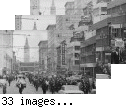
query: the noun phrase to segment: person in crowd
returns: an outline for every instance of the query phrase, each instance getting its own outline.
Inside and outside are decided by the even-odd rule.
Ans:
[[[119,47],[117,47],[115,51],[114,49],[111,54],[111,64],[119,64],[120,62],[120,58]]]
[[[19,93],[22,94],[23,90],[24,89],[23,84],[20,83],[19,86]]]
[[[125,43],[124,49],[121,54],[122,62],[122,64],[126,64],[126,45]]]
[[[35,77],[35,82],[34,80],[35,86],[36,91],[38,91],[39,83],[39,81],[37,77]]]
[[[6,93],[7,86],[5,85],[3,85],[3,94],[7,94]]]
[[[13,76],[11,75],[8,76],[8,79],[9,87],[10,85],[13,80]]]
[[[26,83],[25,79],[21,78],[23,77],[19,77],[17,81],[17,87],[19,88],[19,92],[21,95],[23,91],[26,86],[23,86],[27,84]]]
[[[3,90],[3,94],[6,94],[7,92],[7,84],[6,79],[6,75],[4,75],[2,79],[4,79]]]
[[[47,85],[46,80],[44,77],[42,81],[42,86],[43,94],[46,94],[47,89]]]
[[[55,91],[55,82],[54,77],[52,78],[51,79],[49,83],[50,87],[50,91],[51,91],[53,95]]]

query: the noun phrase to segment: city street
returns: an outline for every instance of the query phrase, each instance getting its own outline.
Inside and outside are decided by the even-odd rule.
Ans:
[[[39,87],[38,91],[35,90],[34,86],[29,83],[28,79],[26,79],[26,84],[27,82],[26,87],[23,91],[23,94],[43,94],[42,89]],[[19,94],[19,90],[16,86],[16,81],[12,81],[10,87],[8,83],[7,84],[7,94]],[[0,94],[4,94],[2,92],[2,88],[0,88]],[[47,91],[47,94],[51,94],[51,92]]]

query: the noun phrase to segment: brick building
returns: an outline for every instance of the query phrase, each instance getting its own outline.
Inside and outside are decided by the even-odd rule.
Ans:
[[[111,41],[112,47],[115,47],[115,39],[118,38],[122,39],[126,38],[126,31],[125,33],[126,27],[126,0],[115,0],[111,2],[110,2],[107,7],[107,14],[111,16],[108,18],[109,23],[110,23],[112,28]]]
[[[81,44],[81,54],[80,52],[81,59],[80,68],[81,66],[81,71],[91,76],[93,76],[95,74],[96,60],[95,50],[96,48],[96,36],[94,36],[86,40],[82,43]]]
[[[109,62],[110,64],[111,60],[111,57],[110,59],[111,54],[109,53],[111,53],[110,42],[110,37],[109,33],[108,29],[109,31],[108,19],[105,19],[97,23],[92,25],[92,27],[90,27],[90,30],[96,30],[96,55],[97,61],[100,61],[104,63],[108,63]]]

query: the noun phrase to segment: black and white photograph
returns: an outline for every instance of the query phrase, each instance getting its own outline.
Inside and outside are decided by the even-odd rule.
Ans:
[[[19,107],[30,108],[35,107],[36,109],[42,107],[49,108],[75,108],[82,107],[90,109],[95,108],[99,109],[104,108],[125,108],[125,102],[122,98],[125,94],[125,85],[126,81],[125,77],[126,57],[126,39],[125,41],[126,33],[126,0],[0,0],[0,71],[0,107],[5,109],[10,107],[15,108]],[[122,88],[122,92],[120,93],[120,88],[116,87],[118,86]],[[97,94],[96,91],[96,85],[97,87]]]
[[[112,63],[111,56],[112,50],[111,39],[112,35],[111,28],[113,25],[112,21],[112,16],[113,12],[109,13],[110,10],[114,8],[114,3],[117,3],[119,6],[119,2],[110,0],[59,0],[31,0],[30,3],[30,14],[33,15],[56,15],[56,30],[69,30],[73,31],[73,35],[74,37],[75,33],[79,34],[82,30],[84,33],[84,41],[81,42],[80,49],[81,49],[80,58],[81,62],[80,63],[80,68],[82,72],[88,72],[92,73],[97,76],[95,77],[98,79],[111,79],[111,61]],[[122,4],[124,0],[120,0],[120,4]],[[59,1],[61,5],[57,5],[59,4]],[[43,13],[44,14],[39,14],[39,13]]]
[[[74,60],[69,62],[69,58],[68,60],[70,54],[67,54],[66,41],[62,42],[59,46],[57,41],[54,37],[52,31],[32,30],[13,30],[15,31],[9,30],[1,30],[1,34],[0,36],[2,44],[0,47],[1,58],[2,63],[1,64],[1,77],[0,81],[1,85],[1,93],[6,94],[39,94],[91,94],[95,94],[96,92],[96,80],[94,76],[93,75],[85,74],[79,74],[80,70],[78,69],[74,69],[74,67],[79,67],[80,65],[76,63],[76,59],[79,60],[78,58],[73,56]],[[50,37],[51,41],[47,40]],[[58,46],[60,47],[56,48],[57,44]]]

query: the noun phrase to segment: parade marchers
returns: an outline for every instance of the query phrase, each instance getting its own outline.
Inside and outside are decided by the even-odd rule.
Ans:
[[[2,79],[6,79],[7,82],[8,80],[9,86],[7,87],[11,87],[10,85],[13,80],[17,81],[17,83],[15,84],[19,89],[19,93],[22,94],[23,90],[27,87],[25,83],[26,82],[25,79],[28,78],[30,84],[34,86],[33,87],[37,90],[35,91],[38,91],[38,88],[41,87],[43,94],[46,94],[47,91],[49,91],[53,94],[55,94],[56,92],[56,94],[60,91],[62,86],[65,85],[69,85],[78,86],[80,90],[84,92],[84,94],[92,94],[97,92],[92,92],[92,89],[96,89],[96,80],[94,78],[90,78],[87,76],[85,75],[80,77],[82,78],[78,79],[74,79],[72,80],[68,78],[60,76],[56,76],[52,75],[51,77],[46,77],[48,76],[45,77],[41,75],[37,74],[36,75],[31,73],[27,73],[27,75],[23,74],[19,74],[17,75],[13,74],[1,76],[0,78]],[[2,85],[2,83],[0,86],[3,87],[3,94],[6,94],[6,89],[7,85],[6,84]]]

